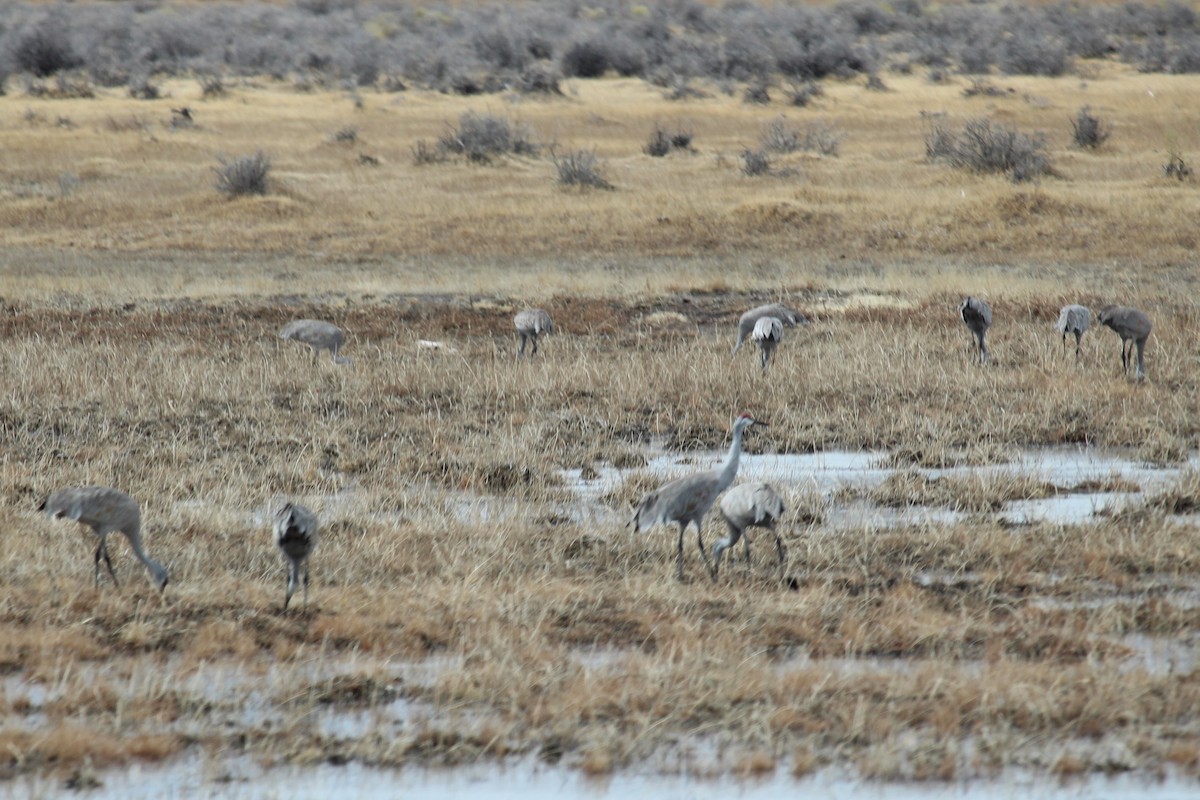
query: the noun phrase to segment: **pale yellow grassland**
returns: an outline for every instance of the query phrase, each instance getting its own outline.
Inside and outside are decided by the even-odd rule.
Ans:
[[[791,108],[778,87],[771,107],[749,105],[709,84],[710,98],[671,103],[658,88],[633,80],[566,81],[567,97],[545,101],[505,95],[468,99],[425,92],[361,93],[362,110],[343,92],[296,92],[287,82],[243,81],[222,98],[202,99],[194,81],[166,81],[169,98],[135,101],[114,90],[91,100],[34,99],[14,92],[0,99],[0,128],[9,157],[1,175],[9,295],[36,295],[59,289],[135,296],[290,291],[448,291],[470,286],[479,291],[632,293],[695,285],[773,288],[804,283],[903,290],[1089,289],[1114,282],[1124,294],[1178,281],[1196,243],[1190,222],[1200,208],[1194,186],[1162,177],[1168,148],[1188,157],[1200,144],[1190,116],[1200,85],[1192,76],[1141,75],[1119,65],[1087,65],[1087,78],[993,77],[1001,97],[965,97],[965,78],[934,85],[923,74],[884,76],[890,92],[866,91],[861,80],[825,82],[826,92],[810,109]],[[510,116],[561,149],[596,148],[616,192],[559,189],[550,158],[504,157],[493,165],[414,165],[411,149],[418,139],[433,142],[467,110]],[[982,115],[1046,136],[1058,177],[1016,187],[1003,176],[980,176],[925,162],[923,112],[946,113],[952,126]],[[741,150],[756,146],[763,125],[782,114],[798,128],[823,120],[847,135],[837,158],[803,154],[776,158],[791,177],[748,178],[739,171]],[[261,148],[273,159],[273,191],[264,197],[227,200],[212,188],[217,154],[242,155]],[[1070,122],[1083,104],[1113,127],[1113,136],[1098,152],[1070,147]],[[694,130],[694,152],[653,159],[641,151],[655,124]],[[192,106],[198,127],[169,130],[170,107]],[[359,129],[356,145],[333,144],[331,134],[350,125]],[[67,172],[79,177],[79,186],[62,198],[57,178]],[[378,168],[358,165],[360,152],[381,158]],[[116,265],[127,278],[117,290],[108,279]]]

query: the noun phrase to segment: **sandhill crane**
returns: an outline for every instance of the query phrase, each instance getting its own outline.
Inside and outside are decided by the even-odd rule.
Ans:
[[[1102,309],[1098,316],[1099,322],[1115,331],[1122,339],[1122,358],[1123,370],[1127,374],[1134,343],[1137,349],[1137,380],[1140,382],[1145,380],[1144,359],[1144,348],[1152,327],[1151,321],[1146,314],[1134,308],[1110,305]]]
[[[1081,351],[1081,340],[1082,336],[1090,326],[1091,318],[1091,311],[1086,306],[1071,304],[1061,308],[1056,328],[1061,333],[1064,349],[1066,345],[1066,337],[1069,333],[1074,335],[1076,340],[1076,357],[1078,361]]]
[[[739,320],[736,340],[732,351],[735,355],[742,345],[747,336],[751,334],[759,320],[764,317],[775,317],[785,326],[807,325],[808,321],[804,314],[779,304],[769,304],[752,309],[742,314]]]
[[[63,487],[51,494],[38,508],[53,519],[68,518],[89,526],[99,538],[94,558],[94,580],[98,588],[100,577],[100,561],[102,557],[115,584],[120,587],[106,547],[107,535],[117,530],[125,535],[136,557],[143,562],[161,592],[168,582],[168,574],[164,567],[144,553],[140,535],[141,517],[137,502],[125,492],[112,488],[100,486]]]
[[[321,350],[329,350],[332,361],[336,364],[351,364],[353,359],[338,354],[345,340],[344,332],[337,326],[324,321],[310,319],[294,320],[284,326],[279,333],[280,338],[297,341],[307,344],[311,347],[314,361]]]
[[[743,413],[733,425],[733,440],[726,460],[721,468],[692,474],[679,478],[643,495],[636,509],[633,520],[634,529],[639,532],[658,524],[678,523],[679,527],[677,559],[677,578],[683,581],[683,540],[687,525],[695,523],[697,530],[697,542],[706,567],[710,564],[702,542],[703,518],[721,492],[731,484],[736,476],[744,430],[754,425],[767,425]]]
[[[977,347],[980,357],[980,363],[987,363],[989,356],[985,343],[985,334],[992,322],[992,311],[989,305],[981,299],[968,296],[959,307],[959,313],[964,323],[977,339]]]
[[[770,483],[740,483],[721,496],[719,510],[729,529],[729,536],[714,543],[713,548],[713,578],[716,579],[723,553],[727,549],[734,546],[739,539],[743,539],[746,567],[750,566],[750,550],[748,537],[743,537],[747,527],[761,527],[769,529],[775,537],[779,563],[779,574],[782,579],[785,566],[784,546],[775,526],[785,512],[785,506],[782,498]]]
[[[548,335],[553,333],[554,327],[550,315],[543,309],[526,309],[517,313],[514,318],[514,325],[519,335],[520,343],[518,358],[524,354],[527,340],[532,342],[531,356],[538,352],[538,336],[544,333]]]
[[[289,568],[285,600],[282,610],[286,611],[291,598],[301,578],[300,569],[303,564],[304,603],[306,609],[308,604],[309,568],[309,558],[318,541],[318,521],[316,515],[306,507],[296,503],[288,502],[275,514],[273,529],[275,542],[287,560]]]
[[[783,323],[778,317],[761,317],[756,323],[751,335],[752,340],[759,344],[761,351],[761,365],[763,370],[767,370],[768,362],[773,358],[774,350],[783,339]]]

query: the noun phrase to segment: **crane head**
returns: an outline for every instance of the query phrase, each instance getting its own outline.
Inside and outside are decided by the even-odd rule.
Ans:
[[[748,413],[742,413],[736,421],[734,427],[743,430],[754,425],[768,426],[768,423],[754,418]]]

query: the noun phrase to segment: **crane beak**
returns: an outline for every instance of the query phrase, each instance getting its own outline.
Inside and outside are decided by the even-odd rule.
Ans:
[[[762,426],[765,427],[769,427],[769,423],[765,422],[766,421],[759,420],[755,419],[757,420],[754,420],[754,425]]]

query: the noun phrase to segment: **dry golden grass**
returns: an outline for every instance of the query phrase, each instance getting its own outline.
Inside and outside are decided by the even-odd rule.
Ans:
[[[1188,116],[1194,77],[1138,74],[1120,65],[1089,65],[1087,79],[997,78],[1003,97],[965,97],[966,79],[937,85],[920,76],[888,76],[889,92],[869,92],[860,81],[831,82],[814,109],[750,106],[717,90],[710,99],[671,103],[654,87],[632,80],[573,81],[566,99],[459,98],[421,91],[365,95],[362,110],[341,92],[298,93],[285,83],[244,81],[223,98],[201,99],[198,81],[169,81],[165,99],[139,102],[114,89],[93,100],[51,100],[11,94],[0,99],[7,159],[0,173],[0,216],[11,273],[5,296],[221,296],[301,291],[359,295],[398,292],[518,292],[528,295],[658,292],[671,287],[772,288],[803,286],[880,290],[1065,291],[1141,301],[1155,284],[1191,283],[1192,221],[1200,207],[1194,187],[1161,176],[1168,147],[1187,155],[1200,149]],[[509,158],[494,166],[414,165],[410,149],[418,139],[434,140],[467,109],[511,116],[563,146],[596,147],[619,191],[578,193],[557,188],[550,159]],[[923,112],[946,113],[953,122],[984,115],[1046,135],[1060,177],[1027,187],[925,163]],[[823,119],[846,133],[839,157],[787,156],[798,177],[754,179],[740,175],[737,154],[757,141],[762,125],[783,112],[796,126]],[[227,200],[212,188],[217,154],[246,154],[261,148],[272,158],[274,189],[268,196]],[[1071,148],[1069,120],[1086,103],[1115,129],[1111,140],[1096,153]],[[641,149],[657,122],[693,128],[696,152],[651,159]],[[193,106],[197,127],[170,129],[170,107]],[[352,124],[360,134],[353,145],[331,143],[330,134]],[[79,185],[63,197],[58,178],[70,172]],[[381,159],[377,168],[359,164],[363,152]],[[126,278],[118,286],[107,279],[117,267]]]
[[[1081,526],[924,525],[892,531],[824,527],[822,499],[790,487],[809,524],[785,525],[794,592],[757,574],[709,583],[689,539],[687,584],[671,580],[673,536],[663,529],[634,537],[623,527],[652,444],[683,452],[724,448],[730,417],[747,408],[772,424],[747,438],[750,450],[892,449],[896,490],[921,466],[993,463],[1024,447],[1090,443],[1176,462],[1200,437],[1192,247],[1196,192],[1158,177],[1167,131],[1186,153],[1193,78],[1136,75],[1102,64],[1088,80],[1003,79],[1016,91],[994,101],[963,98],[961,87],[888,76],[889,94],[833,83],[816,111],[848,132],[841,159],[796,158],[800,179],[744,179],[733,159],[774,113],[721,96],[680,106],[631,81],[578,82],[569,99],[502,106],[557,141],[598,147],[618,192],[561,192],[543,160],[511,159],[493,167],[412,165],[408,147],[481,102],[425,94],[367,95],[363,112],[339,94],[299,95],[265,81],[206,102],[184,81],[167,101],[1,99],[4,288],[0,476],[0,777],[167,758],[187,747],[247,753],[266,762],[450,763],[528,753],[600,776],[636,765],[669,768],[680,748],[717,753],[712,773],[804,775],[833,762],[879,777],[948,781],[1020,766],[1063,775],[1111,769],[1098,738],[1120,739],[1135,769],[1197,771],[1198,673],[1138,668],[1129,634],[1187,640],[1200,628],[1200,611],[1186,601],[1200,564],[1193,526],[1168,514],[1193,509],[1200,493],[1190,472],[1142,509]],[[1049,132],[1062,178],[1027,188],[924,164],[919,108],[999,118]],[[172,570],[166,595],[155,594],[120,536],[109,543],[123,588],[92,588],[92,534],[34,511],[57,485],[116,484],[142,501],[148,551]],[[1121,376],[1116,335],[1095,329],[1077,366],[1051,330],[1060,304],[1140,304],[1155,320],[1144,386]],[[266,509],[284,495],[312,504],[324,520],[309,610],[281,615],[284,569],[266,530]],[[747,305],[778,297],[805,309],[814,324],[790,332],[767,376],[751,352],[729,361],[733,322]],[[976,509],[1055,490],[1029,476],[908,486],[910,500]],[[211,188],[214,155],[269,147],[278,188],[265,198],[225,201]],[[346,327],[354,366],[339,368],[274,335],[287,319],[320,316]],[[974,367],[955,307],[963,290],[986,294],[996,313],[990,367]],[[515,363],[510,314],[532,298],[546,305],[560,328],[536,359]],[[613,464],[635,472],[587,514],[559,471]],[[1084,102],[1115,124],[1113,142],[1095,155],[1066,149],[1067,121]],[[639,151],[655,121],[692,121],[700,153],[651,160]],[[20,192],[70,170],[82,184],[65,198]],[[165,130],[166,108],[186,102],[198,108],[196,130]],[[328,133],[351,122],[361,129],[357,150],[328,144]],[[25,107],[75,129],[22,121]],[[417,339],[440,339],[458,351],[419,351]],[[105,124],[135,114],[154,120],[148,128]],[[379,168],[357,166],[358,150],[381,157]]]

